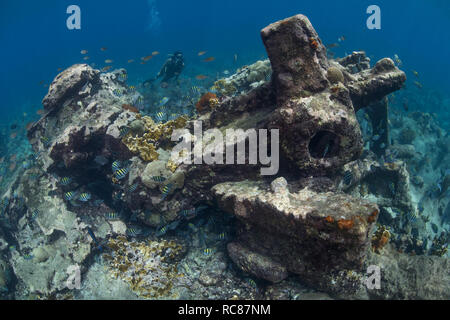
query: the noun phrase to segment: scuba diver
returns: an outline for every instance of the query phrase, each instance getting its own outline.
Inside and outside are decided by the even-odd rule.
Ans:
[[[176,81],[184,68],[184,59],[183,55],[181,51],[177,51],[171,55],[166,61],[157,75],[156,78],[147,80],[144,83],[144,87],[149,85],[156,80],[162,77],[161,83],[167,82],[174,77]]]

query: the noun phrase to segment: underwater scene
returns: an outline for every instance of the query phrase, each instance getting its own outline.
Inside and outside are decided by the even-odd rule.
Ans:
[[[249,1],[113,0],[4,1],[0,5],[1,116],[0,123],[0,300],[440,300],[450,300],[450,266],[448,249],[450,232],[450,1],[441,0]]]

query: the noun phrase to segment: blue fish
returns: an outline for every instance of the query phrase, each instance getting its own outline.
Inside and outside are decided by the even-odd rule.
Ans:
[[[152,179],[153,180],[156,182],[163,182],[167,179],[165,177],[159,176],[153,176]]]
[[[119,160],[118,162],[117,160],[113,162],[112,165],[112,171],[114,172],[120,169],[121,168],[121,164]]]
[[[32,211],[31,215],[31,219],[34,220],[36,219],[39,214],[39,210],[37,209],[36,209]]]
[[[114,220],[118,220],[119,218],[119,214],[118,216],[117,212],[108,212],[105,216],[106,219],[109,220],[113,221]]]
[[[142,232],[143,231],[139,228],[134,226],[131,226],[127,228],[126,233],[128,236],[133,237],[140,235]]]
[[[64,199],[68,201],[73,200],[76,195],[76,193],[72,191],[68,191],[70,192],[66,192],[64,195]]]
[[[64,186],[65,186],[69,185],[72,181],[73,180],[69,177],[64,177],[60,179],[60,184]]]
[[[351,171],[349,170],[345,171],[344,174],[343,181],[345,185],[350,185],[350,183],[351,183],[353,179],[353,175]]]
[[[204,254],[202,255],[209,256],[213,253],[213,250],[210,248],[204,248],[202,253]]]
[[[166,105],[166,104],[169,100],[169,98],[165,97],[161,99],[159,105],[161,107]]]
[[[131,193],[132,193],[137,189],[138,185],[139,184],[135,183],[128,187],[128,192]]]
[[[31,260],[35,257],[31,254],[24,254],[23,257],[25,260]]]
[[[126,73],[122,73],[118,75],[118,80],[122,82],[125,82],[126,81],[128,77]]]
[[[158,112],[155,117],[158,122],[160,122],[165,121],[167,116],[165,112]]]
[[[163,200],[168,196],[172,189],[173,185],[171,183],[166,185],[161,189],[162,195],[161,201],[162,200]]]
[[[123,168],[116,170],[114,173],[115,178],[119,180],[122,179],[128,174],[129,170],[128,168]]]
[[[89,235],[92,239],[96,245],[99,250],[100,248],[101,252],[103,249],[101,245],[97,239],[93,231],[90,227],[87,227],[87,230]]]
[[[119,89],[115,89],[114,88],[113,93],[115,96],[120,97],[123,95],[122,91]]]
[[[124,126],[119,129],[120,133],[119,137],[124,137],[130,132],[130,128],[126,126]]]
[[[82,193],[81,192],[79,199],[80,201],[85,202],[89,201],[91,198],[91,194],[90,194],[86,192]]]

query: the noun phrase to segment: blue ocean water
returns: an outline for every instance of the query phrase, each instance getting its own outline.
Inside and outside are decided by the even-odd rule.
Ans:
[[[239,1],[235,0],[223,1],[162,1],[158,0],[120,1],[25,1],[3,1],[0,5],[0,34],[2,71],[0,76],[2,122],[8,122],[25,112],[38,109],[41,100],[47,90],[40,82],[49,84],[56,75],[58,68],[65,68],[75,63],[84,62],[79,50],[88,50],[89,62],[102,66],[105,59],[112,59],[115,67],[126,67],[131,80],[145,79],[154,75],[162,64],[167,54],[177,50],[183,51],[187,62],[186,74],[214,73],[244,65],[266,56],[259,34],[260,30],[267,25],[280,19],[300,13],[307,15],[325,44],[336,42],[338,37],[345,36],[345,42],[335,50],[338,57],[356,50],[365,50],[374,61],[382,57],[399,55],[409,79],[414,78],[411,70],[418,70],[424,89],[447,95],[450,89],[448,53],[450,48],[450,36],[447,31],[450,26],[450,4],[446,1],[365,1],[357,0],[335,1]],[[368,30],[366,26],[366,7],[375,3],[382,9],[382,30]],[[66,26],[67,6],[77,4],[81,10],[81,30],[68,30]],[[161,54],[146,65],[127,64],[127,60],[145,56],[158,50]],[[206,66],[196,54],[200,51],[207,51],[207,56],[213,56],[217,59]],[[108,47],[107,52],[101,52],[99,47]],[[235,53],[239,59],[234,63]]]

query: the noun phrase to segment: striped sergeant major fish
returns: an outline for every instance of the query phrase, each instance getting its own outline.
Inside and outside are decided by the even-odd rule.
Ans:
[[[123,168],[116,170],[114,173],[115,178],[119,179],[118,180],[122,179],[128,174],[129,170],[128,168]]]

